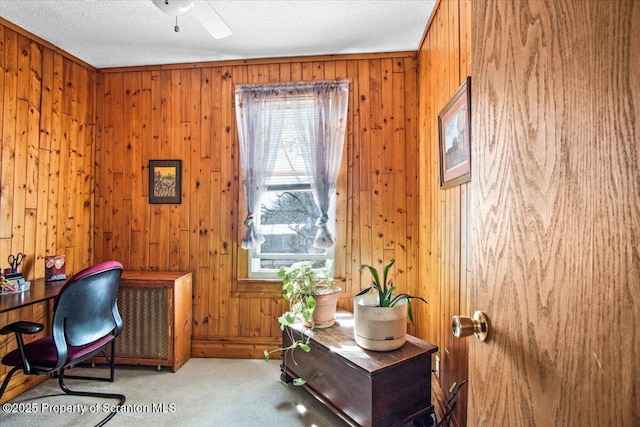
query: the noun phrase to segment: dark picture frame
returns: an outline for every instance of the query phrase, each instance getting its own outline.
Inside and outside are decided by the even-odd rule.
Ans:
[[[467,77],[440,113],[438,117],[440,164],[440,185],[443,190],[470,181],[471,177],[471,78]]]
[[[182,173],[181,160],[149,160],[149,204],[181,204],[182,186]]]

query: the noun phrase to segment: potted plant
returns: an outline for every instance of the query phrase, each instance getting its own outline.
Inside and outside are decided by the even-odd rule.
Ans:
[[[372,278],[372,284],[359,292],[354,298],[354,317],[355,321],[354,330],[356,343],[365,349],[377,351],[388,351],[400,348],[406,341],[406,322],[407,316],[413,324],[413,316],[411,303],[412,299],[416,298],[426,303],[424,298],[403,293],[394,294],[395,287],[387,275],[395,262],[393,258],[384,268],[381,282],[377,268],[365,264],[361,265],[359,271],[368,269]],[[370,292],[373,288],[376,292]]]
[[[283,280],[282,286],[284,299],[289,301],[289,309],[277,318],[281,329],[286,332],[291,342],[289,346],[269,351],[264,349],[264,357],[267,362],[273,352],[285,352],[284,356],[285,364],[287,359],[287,353],[291,353],[291,357],[295,363],[293,356],[293,350],[299,348],[307,353],[311,350],[308,344],[310,337],[308,332],[315,328],[324,328],[332,326],[335,321],[335,316],[338,298],[341,290],[330,276],[331,266],[329,260],[321,270],[314,269],[311,261],[294,262],[291,266],[281,268],[277,275]],[[301,333],[299,337],[294,335],[294,330],[292,326],[300,324]],[[304,385],[305,379],[297,378],[293,380],[293,385]]]

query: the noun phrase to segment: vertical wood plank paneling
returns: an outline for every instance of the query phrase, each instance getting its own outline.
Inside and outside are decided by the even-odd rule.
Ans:
[[[346,152],[347,156],[346,160],[347,168],[346,185],[347,218],[355,218],[356,214],[359,213],[360,200],[358,191],[359,187],[360,167],[359,169],[360,159],[360,126],[359,113],[360,91],[358,69],[358,62],[354,61],[350,61],[347,65],[347,77],[350,81],[350,87],[351,91],[350,95],[349,108],[350,111],[358,111],[358,114],[351,114],[352,125],[347,127],[346,146]],[[360,230],[355,220],[350,220],[346,236],[347,247],[346,251],[347,269],[345,276],[347,279],[347,283],[352,283],[357,275],[359,275],[358,270],[360,258]]]
[[[16,31],[0,25],[0,91],[2,98],[0,109],[0,259],[6,259],[10,253],[24,252],[27,258],[21,267],[26,278],[31,280],[45,276],[43,259],[46,255],[61,254],[67,256],[67,272],[72,273],[88,265],[91,260],[93,231],[91,213],[93,201],[93,162],[95,111],[96,72],[74,62]],[[48,311],[45,304],[37,304],[20,310],[13,310],[0,316],[0,325],[17,320],[29,320],[47,323]],[[18,374],[11,382],[4,398],[13,397],[19,388],[30,381]],[[0,340],[0,357],[15,347],[15,340],[9,335]],[[3,367],[0,371],[2,376],[7,372]]]
[[[12,246],[12,253],[24,252],[25,225],[26,193],[26,176],[28,140],[27,141],[28,114],[29,104],[23,99],[17,98],[16,115],[15,146],[13,167],[14,171],[13,184],[13,192],[12,235],[14,242]]]
[[[394,217],[397,225],[395,231],[397,244],[405,246],[407,273],[407,288],[410,294],[426,297],[420,288],[419,274],[423,268],[419,262],[418,249],[419,225],[419,178],[418,174],[419,160],[417,153],[419,144],[418,133],[418,79],[405,70],[417,70],[417,58],[404,58],[395,61],[394,80],[404,80],[396,83],[404,88],[404,96],[401,102],[396,101],[394,107],[394,116],[397,120],[394,133],[394,147],[403,151],[405,169],[404,174],[396,173],[396,185],[405,186],[406,195],[405,208],[404,212],[397,211]],[[415,326],[410,332],[415,335],[424,334],[425,330],[420,332],[415,328],[420,324],[420,316],[422,307],[415,312]],[[404,143],[405,141],[416,141],[416,145]]]
[[[468,184],[441,191],[439,180],[438,114],[469,73],[465,65],[471,63],[470,48],[470,15],[466,12],[470,6],[470,2],[462,0],[438,2],[418,54],[419,68],[419,107],[418,112],[421,122],[419,126],[419,154],[420,210],[418,215],[420,248],[418,252],[420,261],[419,288],[428,297],[429,305],[421,307],[418,329],[422,337],[438,345],[441,360],[440,378],[433,381],[436,401],[441,403],[448,398],[448,390],[453,382],[459,383],[467,378],[468,341],[454,339],[450,331],[452,315],[469,315],[468,298],[470,284],[468,270],[472,256],[469,230],[471,226]],[[454,425],[466,425],[466,393],[462,391],[454,416]]]
[[[233,105],[234,95],[234,78],[238,77],[240,82],[246,82],[246,67],[224,67],[221,71],[222,79],[220,93],[221,127],[222,131],[220,142],[220,169],[221,177],[219,190],[222,194],[221,205],[225,209],[220,211],[220,255],[229,256],[232,250],[232,244],[239,229],[235,225],[238,202],[239,186],[233,185],[239,174],[239,160],[237,156],[235,140],[235,109],[227,107]],[[223,272],[223,276],[232,275],[231,271]],[[234,263],[224,263],[231,269]]]
[[[145,199],[148,170],[145,168],[149,161],[145,156],[144,147],[152,142],[150,120],[151,108],[151,76],[149,72],[144,73],[131,73],[130,84],[132,90],[131,105],[131,119],[134,131],[130,137],[131,143],[131,231],[129,251],[132,262],[136,265],[146,265],[148,256],[148,215],[149,209]]]
[[[6,70],[5,63],[5,27],[0,24],[0,51],[3,54],[0,54],[0,94],[2,94],[4,100],[5,86],[5,74]],[[2,131],[4,126],[4,102],[2,104],[0,107],[0,135],[2,135]],[[0,239],[4,236],[0,233]]]
[[[336,220],[335,231],[337,236],[345,236],[336,242],[336,252],[343,255],[335,259],[334,268],[336,277],[347,277],[347,265],[350,255],[347,250],[348,244],[348,222],[347,192],[348,149],[351,138],[347,131],[346,138],[343,149],[343,160],[341,163],[337,186],[336,197]],[[331,73],[325,70],[325,78],[331,78],[339,80],[347,78],[346,61],[336,61],[335,66]],[[351,282],[347,280],[344,292],[351,295]],[[353,93],[349,93],[349,106],[352,102]],[[281,70],[285,64],[281,64]]]
[[[1,175],[2,185],[2,200],[0,200],[0,235],[7,243],[6,250],[12,251],[13,219],[13,206],[15,198],[14,190],[15,182],[14,174],[15,166],[14,160],[16,147],[15,142],[16,123],[17,119],[16,108],[17,99],[16,95],[17,79],[17,33],[8,29],[4,31],[5,37],[4,45],[5,49],[4,54],[5,81],[3,99],[2,159]]]
[[[268,343],[278,339],[279,328],[266,326],[283,306],[274,296],[246,298],[231,295],[237,277],[239,196],[235,115],[232,105],[234,84],[245,82],[350,78],[352,85],[350,126],[341,189],[345,207],[337,210],[347,217],[338,228],[351,235],[343,248],[345,259],[336,264],[347,279],[348,293],[361,288],[357,267],[361,262],[380,263],[392,257],[399,259],[398,286],[408,286],[414,247],[408,244],[408,201],[396,191],[391,206],[380,210],[373,197],[390,196],[390,188],[416,188],[417,176],[408,175],[403,153],[416,152],[415,124],[404,120],[407,108],[416,109],[416,94],[406,88],[415,87],[416,67],[399,67],[390,56],[290,61],[232,66],[204,66],[197,70],[146,70],[97,74],[26,40],[3,28],[2,189],[3,222],[13,233],[0,236],[0,248],[43,247],[47,254],[67,252],[70,272],[91,260],[91,202],[95,188],[95,260],[118,257],[130,268],[154,269],[185,268],[201,269],[195,284],[203,303],[196,335],[211,339],[258,338]],[[148,159],[179,157],[185,161],[184,205],[178,207],[148,206],[147,188]],[[26,163],[37,156],[37,172],[21,178],[23,192],[16,204],[11,197],[20,186],[15,161]],[[204,180],[210,181],[203,189],[221,209],[202,216],[199,191]],[[16,135],[16,122],[20,121],[26,143],[16,147],[20,135]],[[25,230],[48,229],[40,245],[34,241],[36,233]],[[209,79],[212,87],[210,102],[208,92],[198,84]],[[34,128],[40,150],[33,149]],[[393,162],[385,162],[387,152],[393,152]],[[94,129],[95,111],[99,111],[99,124]],[[37,203],[31,198],[36,187]],[[200,238],[204,229],[209,238]],[[97,86],[101,94],[94,96]]]
[[[63,65],[65,63],[60,55],[54,55],[53,62],[53,75],[51,121],[51,144],[49,170],[49,195],[47,203],[48,217],[48,223],[52,229],[47,234],[47,254],[61,254],[58,243],[59,235],[63,237],[63,227],[58,221],[58,213],[60,209],[59,201],[62,193],[60,187],[60,170],[61,158],[63,154],[61,148],[61,142],[63,133],[62,118]]]
[[[2,137],[0,176],[0,258],[19,251],[26,252],[27,260],[23,265],[23,272],[29,279],[44,275],[43,259],[45,255],[58,253],[67,255],[69,271],[86,264],[90,255],[91,218],[85,212],[91,209],[91,192],[93,167],[91,155],[94,137],[90,129],[93,123],[94,112],[95,72],[78,65],[12,29],[1,27],[2,43],[0,88],[3,94],[1,113]],[[61,116],[63,104],[67,106],[66,119]],[[81,105],[80,95],[87,99],[86,105]]]
[[[183,202],[181,206],[148,205],[147,195],[127,190],[118,198],[131,200],[131,225],[121,231],[131,234],[131,254],[122,259],[127,269],[186,268],[197,272],[194,282],[194,354],[261,357],[263,346],[271,346],[280,341],[280,331],[275,320],[283,306],[277,284],[265,292],[244,294],[236,290],[244,263],[238,241],[244,233],[239,163],[234,106],[234,85],[250,83],[348,78],[351,84],[349,117],[345,153],[338,191],[338,232],[349,235],[338,249],[336,269],[345,280],[345,296],[340,305],[350,309],[349,295],[361,288],[361,277],[357,270],[361,263],[382,263],[392,258],[398,259],[397,283],[404,290],[417,281],[417,244],[410,241],[418,223],[407,216],[417,214],[417,101],[416,58],[404,53],[397,58],[387,55],[337,58],[263,61],[199,66],[193,69],[105,70],[101,75],[105,82],[100,95],[105,118],[98,117],[97,163],[103,165],[115,162],[113,147],[102,146],[110,143],[110,129],[122,129],[138,164],[132,165],[132,176],[139,170],[146,170],[147,159],[174,156],[183,160]],[[131,78],[138,73],[152,75],[147,101],[130,102],[132,110],[124,115],[117,114],[123,98],[137,91],[119,83],[126,73]],[[96,177],[97,201],[113,197],[114,176],[106,167],[99,167]],[[147,142],[126,132],[140,132],[142,111],[134,112],[135,108],[151,110],[149,124],[153,141]],[[112,232],[104,225],[97,227],[96,240],[109,238]],[[97,260],[110,257],[110,246],[96,245],[102,248],[96,255]],[[123,173],[122,189],[133,188],[133,179]],[[112,218],[113,225],[125,218],[117,209],[108,209],[121,219]],[[139,256],[132,251],[141,244],[148,256]],[[96,206],[96,217],[104,216],[104,204]],[[133,236],[145,231],[150,235],[147,241]]]
[[[27,133],[27,155],[26,180],[26,200],[25,204],[28,209],[36,209],[38,197],[38,167],[40,127],[40,113],[42,82],[42,57],[41,46],[32,41],[29,46],[30,51],[29,74],[29,92],[28,96],[29,110]],[[35,229],[26,230],[27,233],[35,233]]]

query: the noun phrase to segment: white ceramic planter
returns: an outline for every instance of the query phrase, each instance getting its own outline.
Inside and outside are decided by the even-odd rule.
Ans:
[[[335,322],[335,317],[337,304],[339,297],[339,292],[328,294],[314,295],[316,302],[316,307],[313,313],[313,324],[314,328],[326,328],[332,326]]]
[[[406,299],[392,307],[376,307],[378,299],[377,294],[369,293],[354,298],[354,317],[355,323],[354,330],[355,340],[358,345],[366,349],[376,351],[389,351],[397,349],[403,346],[406,341],[407,315]]]

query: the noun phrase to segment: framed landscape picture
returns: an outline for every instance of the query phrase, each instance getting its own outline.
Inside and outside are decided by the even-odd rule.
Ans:
[[[181,160],[149,160],[149,203],[154,204],[181,204],[181,181],[182,175]]]
[[[456,92],[452,98],[442,110],[438,116],[440,163],[440,187],[446,189],[470,181],[471,175],[471,116],[470,112],[471,100],[471,82],[469,76]]]

